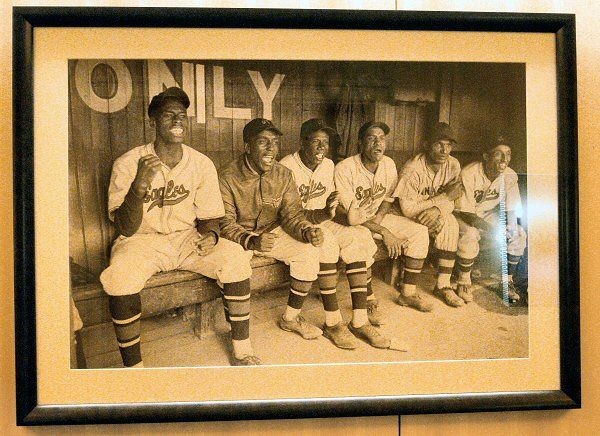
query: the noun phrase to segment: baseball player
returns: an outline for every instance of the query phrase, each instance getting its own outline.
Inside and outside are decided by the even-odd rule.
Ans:
[[[280,163],[292,171],[307,219],[322,228],[324,235],[324,242],[320,249],[320,261],[318,279],[325,315],[324,335],[340,348],[353,349],[357,346],[353,335],[348,330],[377,348],[389,348],[390,341],[373,328],[372,324],[380,325],[381,320],[374,297],[371,301],[371,322],[369,319],[367,295],[367,267],[371,267],[374,255],[377,249],[369,230],[361,226],[346,226],[330,221],[335,215],[338,202],[338,194],[334,186],[334,162],[325,157],[329,150],[329,140],[337,133],[320,119],[311,119],[301,124],[301,145],[298,151],[283,158]],[[340,256],[346,265],[346,273],[350,288],[353,312],[352,323],[348,326],[344,325],[338,304],[336,290],[338,281],[337,264]]]
[[[450,281],[455,262],[459,230],[457,221],[453,214],[454,202],[462,193],[460,181],[460,163],[449,154],[457,140],[448,123],[437,123],[431,131],[424,150],[406,163],[401,172],[398,184],[393,196],[398,198],[403,215],[428,227],[436,252],[438,272],[437,281],[434,291],[448,306],[459,307],[472,300],[471,295],[464,292],[456,293]]]
[[[352,225],[361,224],[371,230],[375,238],[382,238],[391,259],[403,259],[404,267],[404,274],[397,302],[401,305],[406,305],[425,312],[432,311],[433,305],[417,290],[416,281],[421,271],[429,246],[428,228],[394,212],[392,206],[394,199],[393,194],[396,188],[398,175],[395,163],[392,159],[384,155],[386,147],[386,137],[390,130],[386,123],[372,121],[365,124],[359,129],[360,153],[345,159],[336,166],[334,176],[336,188],[340,195],[340,203],[347,215],[348,223]]]
[[[482,237],[494,241],[498,239],[498,234],[505,235],[508,266],[508,283],[507,296],[510,302],[516,302],[520,297],[513,282],[513,275],[525,250],[527,236],[524,230],[517,222],[517,214],[521,207],[521,202],[517,174],[509,166],[511,159],[511,149],[503,137],[497,137],[483,154],[483,160],[468,165],[460,172],[464,192],[456,203],[456,212],[459,226],[458,257],[459,270],[458,289],[471,294],[471,268],[479,252],[479,242]]]
[[[281,132],[270,120],[257,118],[247,123],[243,130],[244,152],[220,173],[220,186],[226,213],[220,224],[222,236],[240,244],[250,253],[274,258],[290,265],[291,286],[286,309],[278,323],[283,330],[297,333],[305,339],[314,339],[322,335],[321,329],[305,321],[300,314],[303,303],[319,273],[319,248],[323,243],[323,232],[306,219],[291,171],[278,163],[276,159],[279,149]]]
[[[179,269],[193,271],[217,280],[222,285],[225,301],[230,314],[234,365],[255,365],[260,363],[252,348],[249,337],[250,263],[241,246],[219,236],[218,221],[224,214],[216,170],[211,160],[183,143],[188,125],[187,112],[190,102],[188,96],[179,88],[171,87],[152,98],[148,108],[150,124],[155,130],[156,137],[153,142],[139,146],[122,155],[114,162],[108,194],[109,217],[114,223],[119,234],[112,248],[110,264],[101,274],[100,279],[109,299],[109,306],[124,366],[143,366],[140,348],[140,322],[141,308],[140,291],[155,272]]]

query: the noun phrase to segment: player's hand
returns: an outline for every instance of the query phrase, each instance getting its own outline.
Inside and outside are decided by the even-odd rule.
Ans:
[[[195,249],[198,254],[202,256],[209,254],[214,248],[216,244],[216,235],[212,232],[200,236],[195,242]]]
[[[439,222],[439,218],[441,214],[440,210],[435,206],[427,209],[421,212],[417,217],[417,221],[421,224],[426,226],[430,229],[434,228],[437,224]]]
[[[408,241],[409,240],[398,238],[389,231],[387,230],[382,233],[383,242],[387,249],[390,258],[395,259],[402,255],[402,249],[407,247]]]
[[[463,186],[461,181],[458,181],[453,183],[446,186],[444,190],[445,193],[449,200],[454,201],[461,197],[461,196],[463,192]]]
[[[347,217],[349,225],[353,226],[362,224],[372,218],[375,213],[377,212],[377,208],[371,198],[366,202],[362,205],[358,206],[356,198],[353,198],[350,204],[349,209],[347,213]]]
[[[339,202],[339,195],[338,191],[333,191],[333,192],[329,194],[328,198],[326,199],[326,203],[325,210],[328,214],[331,220],[335,217],[337,206],[338,208]]]
[[[272,250],[275,244],[275,241],[278,237],[275,233],[266,232],[256,236],[251,237],[249,247],[253,250],[263,252],[268,252]]]
[[[147,191],[151,186],[153,179],[160,169],[161,165],[161,161],[157,156],[149,154],[144,156],[139,159],[138,164],[137,172],[134,180],[132,186],[135,195],[136,195],[140,198],[144,197]]]
[[[309,227],[306,231],[306,237],[309,243],[310,243],[314,246],[318,247],[322,245],[324,241],[324,238],[323,233],[321,229],[317,227]]]
[[[511,243],[513,239],[518,236],[518,227],[515,225],[507,225],[506,228],[506,232],[507,242]]]
[[[443,226],[443,222],[440,220],[438,220],[432,225],[428,227],[429,233],[434,236],[438,234],[441,230]]]

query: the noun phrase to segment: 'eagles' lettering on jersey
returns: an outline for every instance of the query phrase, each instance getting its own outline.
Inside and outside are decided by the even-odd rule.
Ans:
[[[499,194],[498,190],[495,189],[490,191],[486,195],[485,191],[481,190],[475,190],[474,193],[474,198],[476,202],[476,203],[480,203],[485,200],[487,201],[490,200],[495,200],[499,198]]]
[[[366,189],[359,185],[356,189],[355,196],[358,201],[359,199],[359,206],[363,205],[369,201],[369,199],[376,200],[385,195],[386,189],[382,183],[376,183],[374,188],[368,188]]]
[[[320,181],[316,184],[314,180],[310,180],[310,182],[308,186],[304,184],[300,185],[298,189],[299,189],[299,194],[301,198],[302,203],[305,204],[310,200],[318,197],[322,195],[326,192],[326,189]]]
[[[147,210],[148,212],[156,206],[160,207],[178,204],[188,197],[190,191],[185,188],[183,184],[179,185],[174,184],[173,180],[170,180],[165,187],[156,188],[146,194],[144,198],[144,203],[152,202]]]

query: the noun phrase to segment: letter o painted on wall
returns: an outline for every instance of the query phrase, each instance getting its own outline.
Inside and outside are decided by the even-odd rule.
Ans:
[[[130,73],[124,62],[120,60],[106,59],[108,60],[79,60],[76,65],[75,70],[75,83],[77,91],[84,102],[92,109],[98,112],[105,113],[113,113],[123,109],[129,104],[132,96],[132,81]],[[98,96],[94,89],[92,78],[94,70],[97,66],[102,64],[108,66],[114,73],[116,80],[114,92],[110,92],[110,98]]]

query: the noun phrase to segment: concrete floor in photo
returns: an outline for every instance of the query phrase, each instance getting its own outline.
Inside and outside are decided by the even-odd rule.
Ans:
[[[460,308],[449,307],[431,294],[435,281],[435,271],[429,267],[421,275],[419,287],[434,302],[434,310],[428,314],[395,304],[396,290],[378,278],[373,278],[373,288],[387,321],[380,329],[381,333],[406,344],[408,351],[384,350],[376,349],[361,341],[356,350],[340,350],[324,337],[307,341],[295,334],[281,330],[276,322],[283,312],[287,301],[287,291],[283,289],[260,293],[251,298],[251,337],[255,351],[265,365],[342,363],[351,362],[378,362],[518,358],[528,358],[528,306],[523,303],[510,307],[504,304],[501,293],[497,291],[498,278],[493,275],[479,279],[474,288],[474,301]],[[215,332],[200,340],[193,333],[188,322],[174,312],[142,320],[142,350],[145,367],[229,366],[230,340],[220,305],[216,310]],[[324,321],[324,314],[318,291],[315,287],[306,299],[302,313],[306,320],[320,327]],[[115,339],[111,324],[105,324],[86,334],[86,355],[101,341]],[[352,312],[349,288],[345,276],[341,275],[338,290],[339,305],[346,322],[350,321]],[[117,349],[110,353],[100,354],[89,359],[89,367],[122,367]]]

